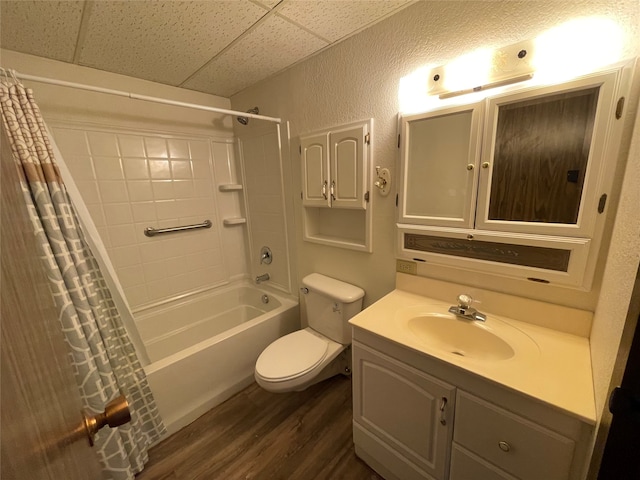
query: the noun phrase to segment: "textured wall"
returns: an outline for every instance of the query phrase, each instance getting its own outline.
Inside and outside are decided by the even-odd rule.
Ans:
[[[372,117],[374,118],[373,165],[387,166],[394,172],[398,157],[396,122],[399,82],[402,77],[425,65],[438,65],[481,47],[498,47],[533,38],[548,29],[577,17],[599,15],[615,20],[625,31],[624,55],[628,57],[640,54],[637,38],[640,22],[637,0],[601,2],[512,1],[440,2],[422,1],[333,47],[271,78],[232,97],[232,106],[240,111],[258,104],[265,114],[279,116],[291,122],[290,188],[296,232],[297,278],[316,271],[357,284],[366,290],[365,304],[371,304],[394,287],[394,250],[395,194],[384,198],[372,191],[373,222],[373,254],[368,254],[303,242],[301,230],[302,211],[299,199],[301,185],[298,155],[299,135],[315,130]],[[444,269],[431,269],[424,274],[460,283],[482,285],[506,292],[530,296],[543,300],[591,309],[595,307],[596,295],[572,290],[551,289],[525,282],[521,283]]]

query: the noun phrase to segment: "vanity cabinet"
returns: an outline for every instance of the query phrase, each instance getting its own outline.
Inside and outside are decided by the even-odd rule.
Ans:
[[[354,437],[357,445],[361,443],[367,445],[367,452],[377,458],[390,458],[395,476],[401,479],[432,479],[443,480],[447,478],[455,401],[455,387],[374,350],[359,345],[353,349]],[[389,447],[397,454],[389,455]]]
[[[432,358],[415,352],[359,328],[354,328],[353,353],[353,431],[356,454],[388,480],[428,479],[433,480],[577,480],[583,478],[592,426],[538,401],[506,390],[482,378]]]
[[[301,198],[303,209],[303,237],[305,241],[364,251],[371,252],[371,209],[369,205],[369,193],[367,189],[370,176],[371,154],[371,139],[372,119],[366,121],[340,126],[306,135],[300,136],[300,149],[302,184]]]
[[[552,283],[589,288],[604,224],[604,216],[613,183],[621,131],[620,110],[630,75],[626,70],[618,69],[551,86],[521,88],[490,96],[480,102],[461,106],[452,106],[401,118],[401,167],[398,209],[398,253],[400,257]]]

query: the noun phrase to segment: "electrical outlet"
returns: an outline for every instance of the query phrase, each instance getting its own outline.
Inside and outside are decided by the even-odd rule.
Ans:
[[[402,273],[410,274],[413,275],[417,275],[417,263],[412,261],[397,259],[396,262],[396,271]]]

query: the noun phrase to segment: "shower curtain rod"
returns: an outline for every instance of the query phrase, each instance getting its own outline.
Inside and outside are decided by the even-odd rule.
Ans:
[[[219,108],[196,104],[170,100],[128,92],[110,89],[54,79],[15,72],[11,71],[17,78],[30,81],[84,90],[129,98],[139,100],[163,104],[207,111],[218,113],[264,120],[277,123],[281,123],[281,118],[267,116]]]

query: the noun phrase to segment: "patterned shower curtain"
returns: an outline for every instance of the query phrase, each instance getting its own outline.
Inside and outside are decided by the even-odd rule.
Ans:
[[[46,127],[30,90],[24,88],[19,82],[4,75],[0,84],[0,106],[3,122],[9,135],[12,152],[20,173],[23,192],[40,249],[40,254],[45,262],[65,339],[70,348],[71,361],[83,403],[91,413],[101,413],[108,402],[123,393],[128,400],[132,419],[130,423],[113,429],[105,428],[98,433],[95,440],[105,479],[128,480],[142,470],[148,458],[148,446],[162,436],[166,431],[159,414],[145,375],[95,258],[89,248],[80,226],[75,210],[58,172]]]

